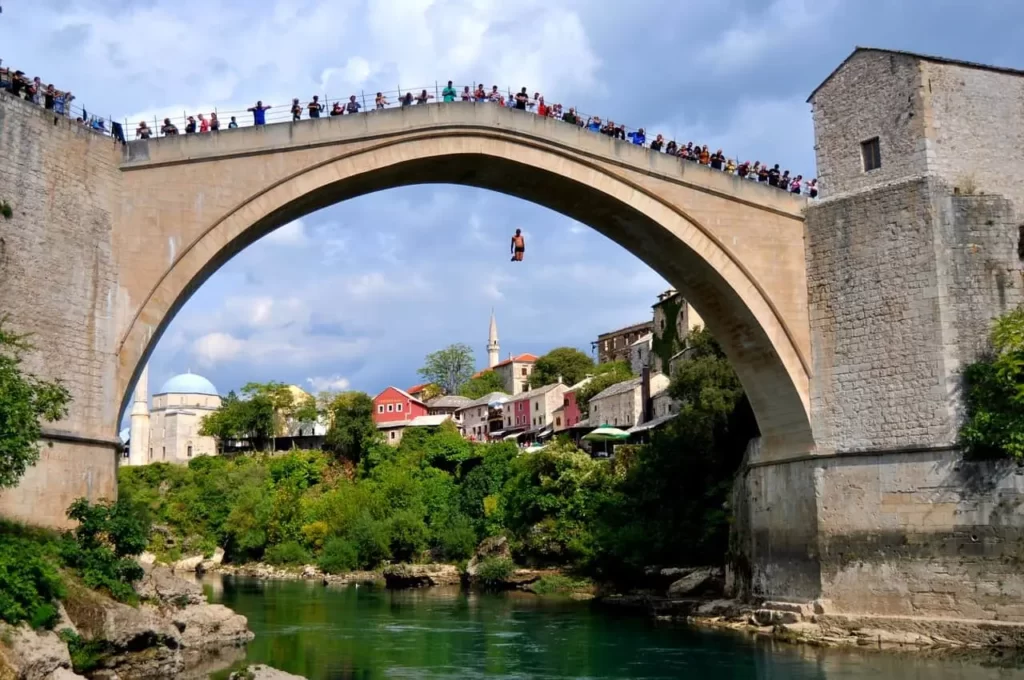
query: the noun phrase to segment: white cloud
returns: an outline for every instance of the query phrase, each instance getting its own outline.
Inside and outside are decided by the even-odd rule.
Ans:
[[[277,245],[300,247],[308,245],[310,240],[306,232],[304,222],[300,219],[289,223],[277,229],[263,238],[268,242]]]
[[[245,345],[245,342],[234,337],[230,333],[214,332],[203,336],[197,339],[193,346],[193,353],[202,365],[210,367],[225,361],[233,361],[238,357]]]
[[[331,376],[319,376],[306,378],[306,381],[310,386],[314,392],[333,391],[343,391],[348,389],[351,383],[348,379],[337,375]]]

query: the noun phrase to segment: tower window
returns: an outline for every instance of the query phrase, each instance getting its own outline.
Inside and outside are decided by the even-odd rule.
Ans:
[[[867,172],[881,167],[880,149],[878,136],[861,143],[861,152],[864,171]]]
[[[192,445],[188,445],[187,448],[187,457],[190,458],[192,457],[193,449]]]

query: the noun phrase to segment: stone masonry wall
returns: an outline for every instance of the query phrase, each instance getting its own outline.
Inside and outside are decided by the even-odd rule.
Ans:
[[[64,380],[74,400],[70,418],[49,428],[96,441],[52,441],[44,448],[41,462],[26,475],[18,489],[0,493],[0,514],[46,523],[60,523],[66,506],[75,496],[112,497],[116,494],[114,447],[120,394],[116,394],[116,335],[113,319],[117,290],[117,272],[111,257],[111,231],[120,190],[119,149],[108,139],[30,104],[0,92],[0,198],[12,204],[13,219],[0,219],[0,312],[9,315],[9,330],[30,334],[35,350],[26,358],[25,369],[46,378]]]
[[[944,360],[943,311],[940,301],[936,263],[936,217],[929,180],[920,179],[817,204],[807,210],[807,254],[812,356],[811,415],[818,451],[908,447],[951,444],[954,437],[951,397]]]
[[[967,462],[953,452],[925,452],[894,455],[838,458],[823,463],[815,473],[823,597],[842,613],[868,613],[878,615],[947,617],[1024,622],[1024,471],[1013,462]]]
[[[891,184],[872,191],[820,202],[808,210],[808,276],[814,381],[811,390],[812,423],[819,451],[952,446],[962,417],[960,376],[964,365],[977,359],[984,350],[992,319],[1024,301],[1013,204],[997,196],[954,196],[950,187],[936,178]]]
[[[869,51],[858,53],[813,95],[813,115],[817,172],[822,197],[834,196],[925,173],[926,163],[921,95],[921,73],[916,60],[903,55]],[[880,143],[881,168],[864,173],[860,143],[877,136]]]
[[[1024,187],[1018,170],[1024,166],[1024,75],[927,61],[922,63],[926,134],[928,138],[927,159],[929,172],[943,178],[947,183],[964,191],[973,183],[975,192],[1005,196],[1015,204],[1018,216],[1024,216]]]

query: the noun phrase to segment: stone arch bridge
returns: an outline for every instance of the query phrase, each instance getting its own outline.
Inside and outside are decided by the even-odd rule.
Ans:
[[[893,130],[885,113],[833,135],[826,123],[816,130],[824,190],[841,189],[813,206],[799,197],[551,120],[487,104],[453,103],[134,142],[122,147],[65,119],[0,92],[0,199],[12,204],[14,216],[0,222],[0,308],[14,331],[33,333],[27,370],[66,382],[74,398],[68,418],[45,429],[42,457],[16,488],[0,492],[0,514],[52,526],[65,524],[64,511],[74,498],[116,496],[117,424],[144,363],[172,317],[206,278],[257,238],[311,211],[358,195],[417,183],[455,183],[491,189],[535,202],[586,223],[639,257],[685,295],[727,352],[751,400],[762,436],[751,444],[734,500],[736,576],[752,593],[781,598],[832,598],[844,608],[906,613],[908,583],[930,588],[942,578],[924,548],[907,551],[908,536],[931,535],[931,524],[976,537],[983,520],[912,494],[923,488],[951,488],[958,471],[955,438],[960,409],[958,367],[979,353],[990,318],[1021,300],[1014,204],[995,195],[957,195],[940,174],[886,161]],[[851,105],[821,109],[839,121],[876,111],[859,104],[876,91],[845,91],[875,80],[836,78],[815,96]],[[883,166],[877,184],[859,167],[857,138],[879,134]],[[999,582],[1024,593],[1024,576],[1003,573]],[[863,565],[863,554],[906,557],[896,568],[884,558]],[[871,55],[851,60],[847,70],[873,64]],[[888,56],[878,62],[877,79],[893,69]],[[910,102],[931,90],[917,86]],[[897,148],[925,148],[902,140]]]

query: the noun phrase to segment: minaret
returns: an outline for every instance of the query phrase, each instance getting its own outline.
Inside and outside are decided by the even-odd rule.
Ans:
[[[132,410],[131,411],[129,460],[128,464],[134,466],[148,464],[148,454],[150,439],[150,418],[148,404],[148,363],[143,369],[135,388]]]
[[[487,345],[488,359],[488,367],[492,368],[498,364],[500,360],[500,355],[497,326],[493,308],[490,320],[488,343]]]

